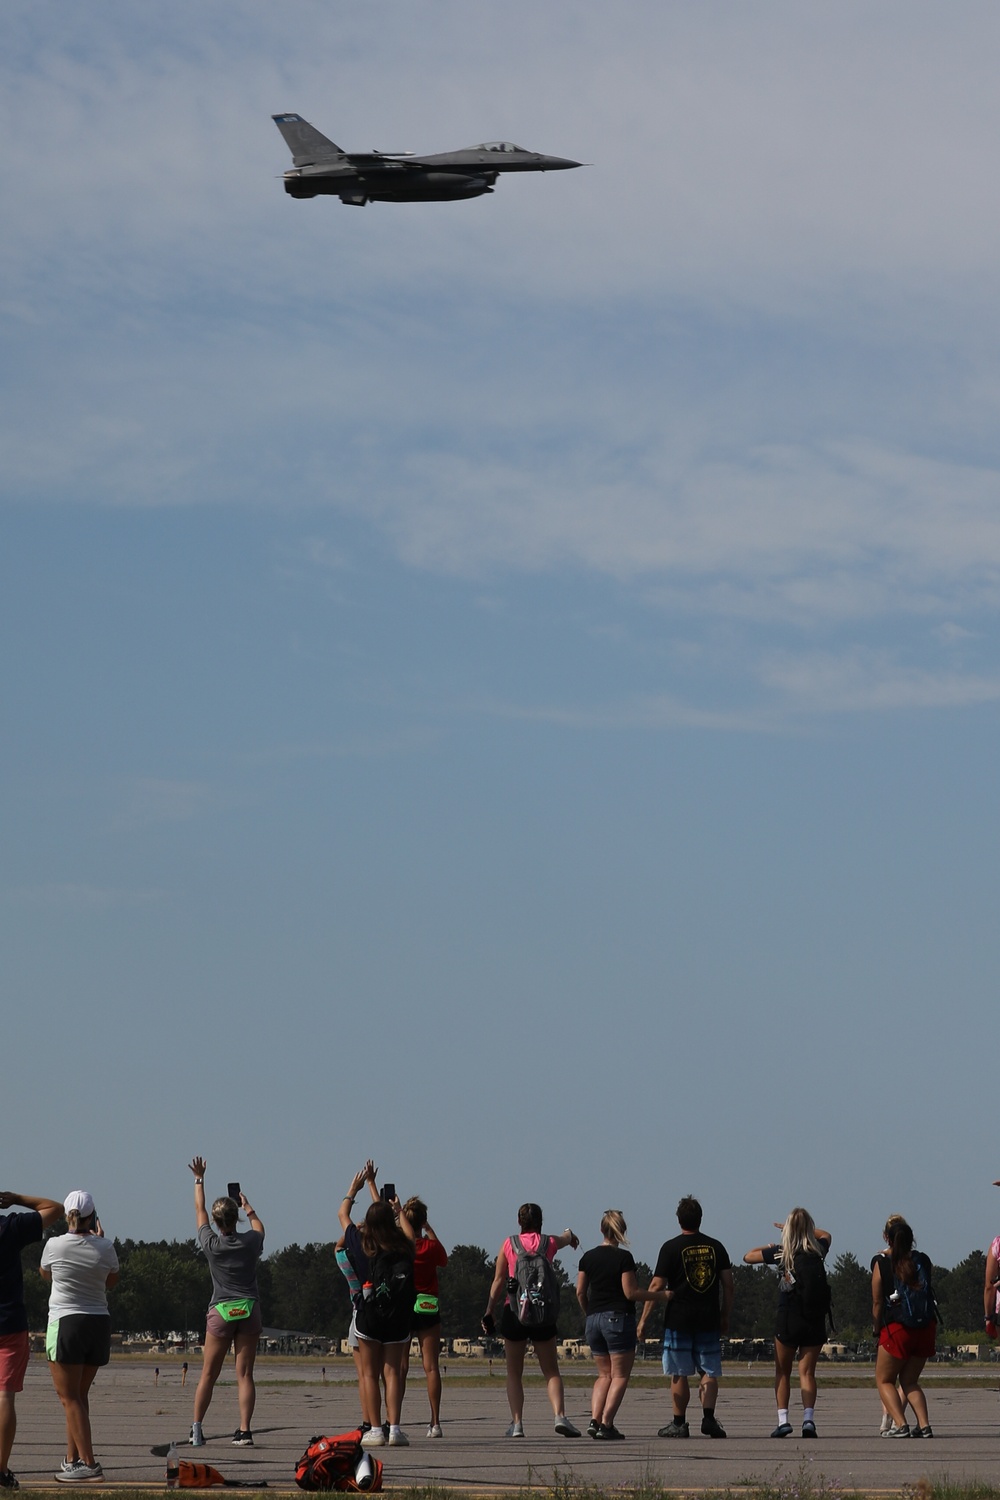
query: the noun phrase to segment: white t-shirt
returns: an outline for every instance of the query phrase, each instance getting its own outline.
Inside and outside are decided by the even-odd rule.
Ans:
[[[45,1241],[40,1265],[51,1272],[52,1281],[49,1305],[49,1321],[71,1314],[104,1315],[108,1313],[106,1285],[108,1275],[119,1270],[119,1264],[113,1241],[94,1235],[67,1234]]]

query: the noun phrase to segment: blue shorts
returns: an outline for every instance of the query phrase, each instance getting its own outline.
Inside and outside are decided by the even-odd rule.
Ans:
[[[636,1335],[636,1318],[633,1311],[609,1310],[588,1315],[586,1321],[586,1337],[593,1354],[627,1353],[635,1350],[637,1342]]]
[[[671,1376],[690,1376],[697,1372],[706,1376],[717,1379],[721,1377],[721,1337],[718,1331],[694,1333],[667,1329],[664,1333],[662,1365],[664,1374]]]

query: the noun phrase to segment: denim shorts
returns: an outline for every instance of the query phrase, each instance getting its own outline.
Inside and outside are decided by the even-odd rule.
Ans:
[[[620,1310],[609,1310],[588,1315],[586,1321],[586,1338],[594,1355],[633,1352],[637,1345],[635,1312]]]
[[[670,1376],[689,1376],[698,1373],[717,1379],[721,1377],[721,1339],[719,1331],[703,1332],[687,1332],[667,1329],[664,1333],[662,1363],[664,1374]]]

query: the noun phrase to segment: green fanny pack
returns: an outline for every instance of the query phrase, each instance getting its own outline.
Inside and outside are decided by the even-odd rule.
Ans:
[[[251,1317],[255,1304],[255,1299],[251,1298],[223,1300],[214,1304],[214,1308],[226,1323],[245,1321]]]
[[[415,1313],[424,1315],[435,1314],[439,1312],[439,1300],[437,1296],[429,1294],[418,1293],[415,1298],[414,1309]]]

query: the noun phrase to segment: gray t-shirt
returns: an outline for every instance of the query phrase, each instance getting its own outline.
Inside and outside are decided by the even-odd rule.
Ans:
[[[261,1256],[264,1237],[260,1232],[251,1230],[243,1234],[234,1233],[221,1235],[209,1225],[201,1225],[197,1231],[197,1239],[207,1258],[213,1281],[213,1291],[210,1307],[222,1301],[259,1297],[256,1275],[257,1264]]]

